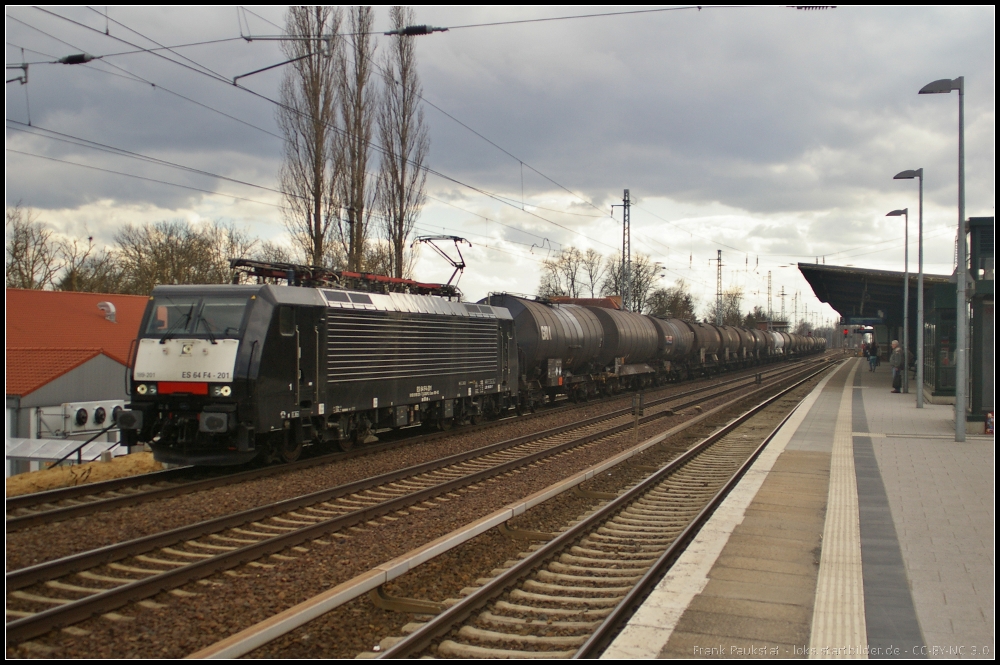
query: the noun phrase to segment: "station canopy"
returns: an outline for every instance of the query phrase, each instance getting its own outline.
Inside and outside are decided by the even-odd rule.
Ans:
[[[812,288],[815,295],[822,302],[827,303],[843,317],[843,322],[848,324],[901,326],[903,322],[904,273],[900,271],[891,271],[805,263],[799,263],[798,268]],[[918,274],[912,271],[909,275],[910,312],[911,322],[916,313],[917,284]],[[925,303],[928,289],[934,284],[949,284],[952,277],[945,275],[933,275],[924,273]]]

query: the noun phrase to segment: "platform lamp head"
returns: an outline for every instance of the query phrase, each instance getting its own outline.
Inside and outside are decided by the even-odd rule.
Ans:
[[[912,179],[917,178],[922,179],[923,175],[923,168],[913,170],[906,170],[899,173],[895,175],[893,179]]]

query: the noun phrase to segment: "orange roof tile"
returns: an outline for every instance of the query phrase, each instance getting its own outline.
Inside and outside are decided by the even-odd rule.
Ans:
[[[135,339],[149,297],[131,295],[13,289],[7,288],[6,296],[6,395],[26,395],[102,353],[121,364],[127,364],[130,346]],[[116,311],[116,322],[109,321],[97,306],[100,302],[112,302]]]
[[[6,394],[23,396],[27,395],[100,354],[102,349],[96,348],[8,348],[6,356]]]
[[[147,296],[15,289],[7,288],[6,293],[6,346],[9,352],[15,348],[79,349],[96,349],[122,364],[127,364],[130,345],[136,339],[140,322],[148,300]],[[97,305],[102,302],[110,302],[115,306],[117,322],[108,321]]]

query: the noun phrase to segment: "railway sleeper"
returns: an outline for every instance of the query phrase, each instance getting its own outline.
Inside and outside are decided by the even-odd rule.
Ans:
[[[553,561],[548,564],[548,570],[555,574],[565,574],[571,576],[575,575],[588,577],[594,574],[599,574],[605,578],[619,578],[623,581],[629,581],[641,578],[641,570],[633,569],[625,570],[618,568],[603,568],[587,567],[562,563],[558,561]]]
[[[602,623],[598,620],[592,621],[557,621],[537,619],[526,619],[495,614],[489,611],[484,611],[478,615],[478,622],[490,625],[527,627],[536,627],[561,630],[593,630]],[[403,634],[408,634],[406,630],[407,626],[403,626]]]
[[[531,592],[520,589],[515,589],[510,592],[509,597],[514,600],[526,601],[540,604],[560,606],[565,605],[574,605],[586,607],[615,607],[624,596],[606,597],[598,598],[566,596],[556,596]]]
[[[569,658],[574,654],[576,650],[560,651],[532,651],[497,649],[463,644],[449,640],[445,640],[437,647],[437,655],[446,657],[484,659],[536,659]]]
[[[594,585],[594,590],[603,590],[613,586],[625,583],[633,583],[642,577],[637,575],[625,577],[616,576],[612,577],[603,575],[600,571],[593,571],[597,574],[587,575],[573,575],[555,572],[545,569],[540,569],[535,575],[537,579],[543,582],[576,585]]]
[[[568,586],[564,584],[557,584],[528,579],[522,584],[522,588],[526,590],[535,592],[560,595],[597,594],[604,596],[611,594],[618,594],[622,596],[630,590],[631,586],[598,587],[576,586]],[[591,596],[582,596],[588,598]]]
[[[486,642],[512,643],[541,647],[575,647],[580,645],[586,640],[586,636],[545,636],[513,634],[482,629],[467,625],[458,630],[458,636],[465,639]]]
[[[537,616],[541,619],[547,619],[552,617],[573,618],[584,620],[601,620],[608,616],[613,608],[583,608],[579,609],[544,607],[525,605],[504,600],[500,600],[493,604],[493,609],[500,612],[528,616]]]
[[[612,548],[608,550],[602,550],[594,548],[589,548],[581,546],[570,547],[570,553],[563,553],[559,559],[565,563],[591,563],[603,566],[608,562],[627,568],[645,567],[656,558],[656,555],[648,555],[641,552],[624,552],[619,548]]]

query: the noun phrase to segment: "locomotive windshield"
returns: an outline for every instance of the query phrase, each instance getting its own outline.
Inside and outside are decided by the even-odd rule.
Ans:
[[[228,337],[238,337],[248,300],[247,296],[198,296],[189,294],[165,295],[154,296],[153,310],[145,330],[146,336],[169,338],[181,335],[204,336],[209,338]]]

